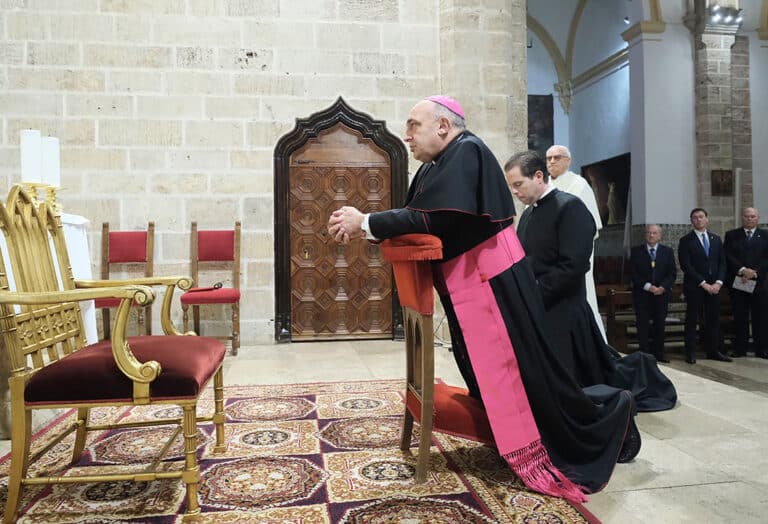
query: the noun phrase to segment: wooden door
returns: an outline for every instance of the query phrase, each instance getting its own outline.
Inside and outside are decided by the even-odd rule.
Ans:
[[[358,240],[346,245],[337,244],[327,233],[327,219],[333,211],[344,205],[353,206],[366,213],[392,208],[391,181],[391,162],[388,154],[368,138],[341,122],[309,140],[289,157],[289,196],[291,319],[291,339],[297,340],[360,338],[392,338],[392,285],[391,268],[383,259],[378,245]]]

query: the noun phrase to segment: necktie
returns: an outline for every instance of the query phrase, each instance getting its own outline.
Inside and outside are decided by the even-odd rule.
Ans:
[[[655,247],[651,247],[649,250],[649,254],[652,261],[655,261],[656,259],[656,254]]]
[[[749,229],[746,233],[747,242],[748,241],[750,241],[752,236],[752,231],[750,230]]]
[[[706,256],[709,256],[710,246],[707,234],[705,233],[701,233],[702,241],[702,242]]]

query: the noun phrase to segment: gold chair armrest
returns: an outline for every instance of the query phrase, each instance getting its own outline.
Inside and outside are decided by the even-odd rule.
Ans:
[[[120,298],[124,300],[130,299],[142,305],[148,305],[152,303],[155,297],[153,290],[146,286],[123,286],[119,288],[100,288],[67,290],[40,292],[28,292],[0,291],[0,304],[34,305],[39,304],[52,304],[68,302],[77,302],[105,298]]]
[[[171,318],[171,308],[173,300],[174,289],[177,287],[183,291],[190,289],[193,283],[192,278],[187,276],[172,276],[154,277],[141,277],[133,279],[117,280],[76,280],[74,285],[78,288],[85,288],[128,285],[166,286],[166,291],[161,309],[161,323],[163,330],[166,335],[194,335],[194,332],[182,333],[175,326]]]
[[[117,311],[112,340],[112,354],[118,367],[133,383],[133,398],[138,403],[149,403],[149,384],[161,373],[161,365],[156,361],[152,360],[141,363],[132,352],[126,338],[126,328],[132,304],[148,305],[153,301],[155,296],[153,290],[146,286],[124,286],[118,287],[85,289],[43,292],[24,292],[0,291],[0,304],[18,304],[22,305],[51,304],[70,302],[76,302],[101,298],[122,298]]]
[[[191,277],[185,276],[153,276],[151,277],[140,277],[129,279],[105,280],[75,280],[75,287],[79,289],[99,287],[115,287],[131,285],[158,286],[168,286],[172,285],[182,290],[186,290],[192,287],[192,281]]]

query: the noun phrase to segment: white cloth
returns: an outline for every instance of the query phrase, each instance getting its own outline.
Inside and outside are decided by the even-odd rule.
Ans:
[[[87,232],[87,228],[90,222],[87,218],[80,216],[63,213],[61,217],[71,267],[75,280],[89,280],[93,278]],[[89,345],[98,342],[98,334],[96,320],[96,311],[94,301],[80,302],[86,340]]]
[[[579,197],[589,210],[593,217],[596,227],[595,239],[599,237],[599,232],[603,227],[594,193],[585,178],[570,171],[568,171],[555,178],[551,178],[551,184],[558,189]]]
[[[555,178],[551,178],[551,184],[558,189],[578,197],[586,206],[592,215],[595,222],[596,228],[594,239],[598,239],[599,231],[603,227],[594,193],[592,189],[584,178],[570,171],[568,171]],[[598,307],[593,273],[594,259],[594,242],[593,248],[590,258],[590,267],[588,271],[585,275],[585,279],[587,299],[601,333],[604,340],[606,340],[605,328]]]
[[[371,214],[365,214],[360,228],[364,231],[366,239],[374,241],[379,240],[370,232],[369,219]]]

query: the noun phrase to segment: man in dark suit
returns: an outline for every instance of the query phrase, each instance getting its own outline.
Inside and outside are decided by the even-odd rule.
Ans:
[[[696,331],[699,313],[703,308],[704,314],[704,321],[701,329],[706,333],[708,349],[708,358],[730,363],[731,359],[720,352],[720,292],[726,277],[726,262],[724,249],[720,237],[708,231],[708,214],[703,208],[694,208],[689,215],[694,229],[680,239],[678,249],[679,262],[684,275],[683,289],[686,302],[685,337],[686,362],[693,365],[696,361]]]
[[[632,291],[640,350],[654,355],[659,362],[669,362],[664,353],[665,324],[671,292],[676,276],[676,267],[672,248],[659,244],[662,234],[661,227],[656,224],[647,224],[645,232],[646,243],[632,248],[630,261],[631,267]],[[649,348],[649,335],[651,320],[653,324],[653,346]]]
[[[757,227],[760,217],[756,208],[748,207],[742,211],[742,227],[726,232],[724,245],[727,263],[727,279],[736,327],[736,338],[733,356],[738,357],[746,356],[748,346],[750,319],[751,323],[754,347],[756,356],[768,359],[768,342],[765,335],[764,327],[768,314],[768,290],[766,290],[766,274],[768,270],[768,231]],[[740,289],[734,288],[734,284],[749,284],[752,280],[755,284],[754,291],[749,293],[744,286]]]

